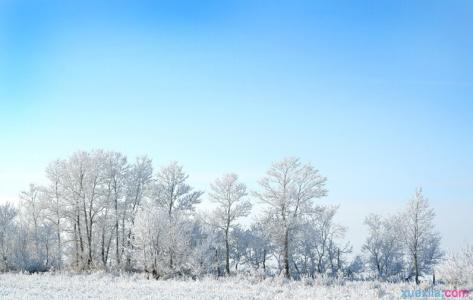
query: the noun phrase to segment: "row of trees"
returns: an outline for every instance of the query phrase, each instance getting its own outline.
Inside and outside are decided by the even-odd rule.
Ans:
[[[149,272],[156,277],[186,275],[197,276],[205,274],[222,275],[241,270],[257,270],[265,274],[283,274],[287,277],[355,276],[364,270],[365,264],[381,278],[391,279],[402,274],[415,275],[416,282],[422,273],[430,270],[440,256],[438,235],[432,232],[433,213],[419,191],[402,216],[403,226],[394,219],[371,215],[366,222],[371,230],[364,248],[365,256],[348,260],[353,247],[343,241],[345,228],[333,220],[339,207],[317,205],[315,200],[327,195],[326,178],[309,164],[304,164],[295,158],[288,158],[273,164],[260,181],[258,191],[249,191],[236,174],[226,174],[211,183],[208,199],[214,203],[214,210],[209,213],[197,212],[196,207],[203,199],[203,192],[193,189],[188,183],[188,176],[180,165],[174,162],[155,171],[149,157],[139,157],[132,163],[121,153],[98,150],[90,152],[78,152],[66,159],[52,162],[46,169],[48,184],[44,186],[30,185],[28,190],[21,193],[18,208],[8,204],[0,206],[0,271],[17,270],[42,271],[67,268],[81,271],[95,269],[137,271]],[[238,220],[249,215],[254,202],[265,204],[255,221],[244,228]]]

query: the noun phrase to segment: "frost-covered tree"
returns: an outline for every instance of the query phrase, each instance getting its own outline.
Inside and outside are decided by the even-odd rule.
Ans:
[[[342,243],[346,228],[333,221],[338,208],[337,206],[317,206],[313,213],[304,217],[304,221],[300,224],[294,245],[294,252],[293,259],[297,274],[300,276],[304,274],[310,277],[315,277],[315,273],[324,274],[331,276],[337,276],[339,272],[343,270],[346,264],[346,255],[351,252],[351,245]]]
[[[122,257],[124,253],[124,221],[125,216],[124,205],[126,194],[126,183],[129,167],[127,159],[123,154],[116,152],[111,152],[107,154],[105,163],[106,169],[105,180],[107,187],[107,197],[106,202],[108,205],[107,209],[107,216],[111,209],[112,218],[111,219],[114,237],[115,257],[115,262],[117,267],[120,267],[122,262]],[[103,222],[102,234],[106,235],[106,222]],[[107,250],[106,254],[110,248],[109,241],[106,245],[102,244]],[[109,239],[112,238],[110,234]]]
[[[403,245],[400,239],[400,231],[398,228],[398,218],[395,217],[385,218],[375,214],[370,214],[365,220],[365,225],[368,226],[368,232],[369,236],[364,244],[362,249],[366,256],[369,269],[374,272],[379,279],[387,279],[391,278],[395,279],[403,272]]]
[[[246,185],[238,181],[238,176],[235,174],[227,174],[215,180],[215,181],[211,186],[211,192],[209,195],[210,199],[218,205],[213,214],[212,219],[212,223],[217,227],[223,231],[225,242],[225,270],[228,275],[230,274],[230,232],[239,218],[248,216],[251,210],[251,203],[245,198],[247,195],[247,190]]]
[[[350,279],[357,279],[364,270],[364,262],[361,256],[357,255],[356,255],[345,269],[346,277]]]
[[[267,262],[272,254],[273,255],[275,248],[271,240],[270,232],[267,231],[267,227],[269,222],[268,219],[263,218],[258,220],[252,224],[249,231],[249,239],[248,248],[246,252],[247,261],[250,262],[253,267],[258,270],[261,268],[266,275],[267,272]]]
[[[436,269],[437,270],[438,278],[445,282],[454,286],[457,288],[469,286],[469,287],[473,287],[473,245],[470,245],[455,253],[450,253],[440,264]]]
[[[156,177],[155,194],[155,207],[161,211],[159,214],[161,221],[157,224],[162,227],[161,234],[157,239],[159,246],[161,256],[165,255],[168,259],[168,268],[172,273],[176,268],[176,260],[180,260],[177,264],[181,266],[189,252],[186,246],[189,241],[187,234],[192,226],[185,220],[194,213],[196,203],[200,203],[200,198],[203,192],[194,190],[187,182],[189,176],[183,171],[183,167],[176,162],[173,162],[160,170]]]
[[[235,264],[235,272],[241,269],[245,270],[252,269],[263,274],[267,274],[270,273],[270,269],[267,263],[270,258],[274,253],[275,248],[270,239],[270,234],[267,229],[266,219],[258,220],[251,225],[249,229],[243,229],[239,226],[236,226],[232,232],[232,239],[231,256]]]
[[[33,251],[39,259],[40,253],[42,249],[40,249],[40,235],[39,233],[42,220],[42,215],[43,209],[42,204],[40,200],[41,195],[41,189],[38,185],[30,184],[29,189],[21,192],[20,197],[22,212],[23,221],[26,227],[31,233],[33,244]]]
[[[0,204],[0,272],[8,271],[10,268],[10,263],[9,259],[11,254],[11,240],[14,239],[13,232],[14,234],[14,220],[17,214],[17,209],[13,207],[10,203]]]
[[[46,197],[43,198],[45,211],[45,219],[54,225],[57,245],[56,246],[56,261],[55,263],[58,269],[61,269],[63,264],[63,241],[62,237],[64,228],[65,209],[64,194],[64,188],[61,181],[65,170],[65,161],[57,160],[49,164],[46,170],[46,175],[49,180],[49,186],[45,187]]]
[[[135,241],[134,228],[137,214],[145,197],[149,196],[150,192],[150,185],[152,181],[152,176],[153,168],[151,159],[145,156],[137,158],[134,164],[131,165],[128,174],[127,172],[126,189],[126,195],[123,216],[123,223],[122,227],[123,231],[122,235],[126,242],[125,249],[126,247],[126,268],[129,269],[132,267],[132,255],[135,250]]]
[[[265,176],[259,182],[261,191],[255,194],[260,200],[268,206],[267,214],[271,215],[274,221],[273,225],[277,227],[275,238],[282,248],[283,263],[284,273],[287,278],[291,277],[290,266],[290,257],[291,241],[298,226],[306,215],[314,213],[316,209],[313,200],[325,196],[327,192],[325,188],[326,178],[320,175],[318,171],[309,164],[301,164],[298,158],[287,158],[279,162],[273,164],[267,172]]]
[[[55,266],[57,254],[53,248],[53,245],[56,245],[56,238],[55,231],[46,217],[47,211],[45,205],[45,199],[47,195],[46,190],[42,187],[30,183],[29,189],[20,193],[20,201],[19,218],[17,228],[18,241],[16,250],[21,254],[21,261],[17,260],[19,269],[27,270],[32,272],[39,271],[44,271]]]
[[[416,285],[420,283],[419,277],[424,273],[431,271],[433,265],[438,262],[442,255],[440,248],[440,235],[435,230],[433,221],[435,214],[433,210],[430,206],[428,200],[423,196],[422,189],[419,188],[412,199],[408,202],[406,207],[399,218],[402,220],[401,232],[401,236],[404,240],[407,253],[408,261],[411,267],[409,271],[409,276],[415,276]]]

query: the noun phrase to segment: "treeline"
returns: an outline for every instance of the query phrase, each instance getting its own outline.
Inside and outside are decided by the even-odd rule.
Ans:
[[[264,275],[284,274],[287,278],[316,277],[377,278],[387,280],[419,280],[420,276],[430,273],[442,254],[439,247],[440,238],[433,228],[434,213],[419,189],[403,211],[389,218],[372,215],[365,220],[370,232],[361,254],[353,258],[351,245],[344,240],[345,227],[334,222],[337,206],[318,205],[316,200],[327,195],[326,180],[314,167],[295,158],[288,158],[273,164],[259,182],[259,189],[250,192],[235,174],[225,174],[211,183],[207,198],[215,204],[211,213],[198,213],[195,208],[203,199],[204,193],[191,187],[182,166],[175,162],[154,171],[151,159],[145,156],[131,162],[121,153],[98,150],[89,152],[77,152],[68,158],[51,162],[46,170],[47,186],[30,185],[26,191],[21,192],[19,205],[4,204],[0,206],[0,270],[37,272],[63,269],[82,271],[102,269],[138,272],[147,272],[157,278],[165,278],[177,276],[228,275],[237,272],[257,271]],[[249,216],[254,203],[264,204],[250,225],[241,227],[241,218]]]

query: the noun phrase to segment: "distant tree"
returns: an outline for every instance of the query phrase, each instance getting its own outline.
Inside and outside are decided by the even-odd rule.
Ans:
[[[56,248],[56,261],[55,263],[58,269],[62,269],[63,261],[62,255],[63,251],[63,242],[62,235],[64,223],[65,213],[64,214],[66,204],[64,200],[64,188],[61,181],[65,170],[65,162],[60,160],[56,160],[49,164],[46,170],[46,175],[50,183],[45,189],[45,197],[43,198],[45,211],[45,219],[54,225],[57,243]]]
[[[296,237],[294,250],[295,257],[293,257],[295,267],[297,266],[296,272],[300,275],[305,274],[311,277],[315,277],[315,273],[337,276],[338,272],[342,270],[346,263],[346,254],[351,253],[351,246],[348,244],[341,244],[346,228],[336,223],[334,218],[339,206],[317,206],[313,213],[304,217],[304,221],[300,224],[298,233]]]
[[[364,268],[364,262],[361,256],[358,255],[354,257],[354,258],[349,264],[346,268],[345,273],[346,271],[346,275],[349,279],[353,279],[356,278],[363,272]]]
[[[252,224],[249,231],[250,237],[247,252],[248,261],[252,262],[252,265],[256,267],[256,269],[262,268],[264,273],[267,273],[267,263],[268,259],[274,252],[275,248],[270,239],[271,233],[267,231],[267,226],[270,224],[268,218],[261,218],[263,219],[256,220],[256,222]]]
[[[125,207],[124,202],[125,202],[127,178],[129,167],[126,156],[118,152],[110,152],[106,154],[105,161],[105,181],[108,187],[109,192],[106,203],[112,206],[113,216],[113,229],[115,240],[115,259],[117,267],[120,267],[122,262],[122,257],[125,245],[124,230]],[[109,243],[106,247],[107,251],[106,252],[108,255]],[[105,205],[107,213],[110,209]],[[103,231],[107,230],[107,227],[103,227]],[[103,247],[106,246],[102,243]]]
[[[378,215],[372,214],[365,219],[365,223],[368,227],[369,236],[363,246],[362,249],[366,256],[369,268],[376,273],[376,276],[380,279],[387,279],[399,276],[403,270],[403,244],[399,237],[398,220],[396,217],[384,218]]]
[[[9,240],[14,238],[12,235],[14,220],[17,214],[17,211],[10,203],[0,204],[0,254],[1,258],[0,263],[0,271],[8,271],[10,267],[10,264],[8,260],[10,252],[9,246],[10,244]]]
[[[419,188],[412,199],[407,204],[405,210],[401,213],[400,220],[401,236],[404,240],[408,258],[412,268],[410,273],[414,275],[416,284],[420,283],[419,277],[425,272],[431,271],[433,265],[438,262],[442,255],[440,248],[440,237],[439,233],[435,231],[433,222],[435,214],[432,208],[430,208],[428,200],[423,196],[422,189]]]
[[[40,249],[39,236],[39,232],[43,216],[43,209],[41,201],[41,187],[34,184],[30,184],[29,189],[21,192],[20,195],[20,199],[21,203],[23,220],[25,223],[27,228],[32,232],[34,249],[33,251],[35,255],[39,260],[40,253],[42,249]]]
[[[320,175],[318,171],[309,164],[301,164],[298,158],[287,158],[279,162],[273,164],[267,172],[266,176],[262,178],[259,182],[261,189],[256,195],[261,201],[269,206],[267,213],[272,216],[275,221],[273,224],[279,228],[279,233],[275,237],[282,249],[284,274],[287,278],[291,278],[290,265],[290,255],[291,241],[295,231],[305,215],[314,213],[315,211],[313,200],[325,196],[327,192],[325,188],[326,178]]]
[[[161,225],[166,227],[162,232],[161,240],[162,240],[161,246],[164,246],[162,254],[167,254],[168,260],[168,266],[171,271],[173,270],[176,256],[182,256],[186,250],[185,246],[187,242],[185,235],[187,224],[185,224],[185,217],[194,212],[196,204],[200,203],[200,198],[203,192],[199,191],[194,191],[192,187],[187,183],[188,175],[183,171],[183,167],[176,162],[170,164],[162,168],[156,176],[155,197],[157,207],[161,209],[165,215],[166,222]]]
[[[145,197],[149,196],[150,192],[150,185],[152,181],[152,171],[153,173],[152,161],[148,157],[144,156],[136,159],[135,163],[131,165],[127,174],[126,187],[126,195],[123,216],[123,220],[126,220],[128,229],[125,229],[125,221],[122,222],[123,232],[127,231],[126,236],[126,248],[127,252],[126,259],[126,266],[129,270],[132,266],[131,257],[134,250],[134,245],[135,237],[133,231],[135,224],[137,214]],[[121,234],[125,237],[125,233]]]
[[[225,242],[225,268],[226,274],[230,275],[230,232],[239,218],[248,216],[251,210],[251,203],[245,198],[247,195],[247,191],[246,186],[238,181],[238,176],[235,174],[227,174],[215,180],[215,181],[211,186],[210,200],[218,204],[218,207],[214,210],[211,222],[223,231]]]

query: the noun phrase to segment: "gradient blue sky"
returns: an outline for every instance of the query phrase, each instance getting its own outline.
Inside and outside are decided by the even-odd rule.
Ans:
[[[388,213],[399,207],[421,185],[437,211],[437,220],[447,250],[473,241],[473,45],[473,1],[204,1],[101,1],[23,1],[1,0],[0,8],[0,201],[16,201],[18,192],[30,182],[41,182],[46,164],[53,159],[66,156],[79,149],[105,148],[124,152],[130,156],[149,154],[158,166],[175,159],[185,166],[195,186],[205,190],[210,181],[224,172],[235,171],[252,189],[272,161],[291,155],[313,163],[328,179],[329,197],[323,202],[341,204],[339,220],[350,228],[348,235],[357,249],[364,238],[363,217],[370,212]]]

